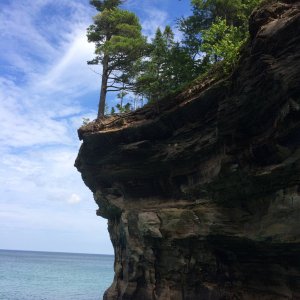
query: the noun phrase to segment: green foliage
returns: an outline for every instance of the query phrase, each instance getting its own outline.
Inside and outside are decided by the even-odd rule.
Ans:
[[[87,125],[90,121],[90,119],[88,118],[84,118],[86,117],[82,118],[83,125],[82,123],[83,126]]]
[[[122,106],[119,104],[116,105],[116,107],[119,111],[121,113],[125,113],[131,111],[131,104],[129,103],[127,103],[123,106]]]
[[[128,112],[132,110],[132,107],[130,103],[128,101],[124,106],[123,104],[125,97],[129,94],[125,91],[121,91],[117,94],[117,98],[121,101],[116,106],[111,108],[111,115],[112,115],[116,113],[116,108],[119,112],[120,113],[124,113]]]
[[[124,97],[128,94],[126,91],[123,90],[121,91],[117,94],[117,98],[121,100],[120,101],[119,105],[122,110],[123,106],[123,101]]]
[[[219,18],[226,19],[227,23],[236,27],[247,27],[248,18],[255,7],[259,4],[260,0],[192,0],[191,2],[195,10],[204,17],[205,15],[209,25],[216,21]]]
[[[236,62],[238,58],[239,50],[245,41],[247,37],[245,33],[239,30],[239,28],[232,25],[227,25],[226,19],[217,18],[210,28],[202,31],[203,42],[201,46],[202,51],[205,52],[211,63],[215,63],[221,60],[224,60],[223,67],[226,72],[229,72]]]
[[[194,75],[194,64],[188,52],[180,46],[180,44],[174,41],[174,35],[170,26],[166,26],[163,32],[158,27],[154,38],[148,48],[148,56],[146,60],[141,61],[139,66],[140,72],[136,82],[136,93],[143,95],[151,102],[159,99],[165,96],[177,88],[184,83],[192,79]]]
[[[96,46],[96,58],[88,63],[94,64],[101,63],[103,58],[103,55],[106,54],[110,56],[110,68],[119,70],[127,66],[133,62],[131,61],[140,57],[145,46],[145,39],[141,34],[141,27],[138,18],[134,13],[117,8],[113,9],[105,9],[94,17],[94,24],[88,28],[87,36],[89,42],[95,42]]]
[[[179,30],[183,31],[184,37],[183,42],[192,57],[200,72],[202,72],[218,61],[224,60],[222,66],[226,72],[230,71],[238,58],[239,50],[248,38],[248,20],[250,15],[253,10],[262,0],[191,0],[193,11],[193,15],[178,21]]]
[[[136,15],[129,11],[121,9],[117,6],[123,2],[116,0],[108,0],[100,1],[97,0],[89,2],[100,12],[94,18],[94,23],[88,27],[87,32],[88,42],[95,42],[95,52],[96,56],[87,64],[102,64],[102,77],[100,97],[98,112],[98,117],[103,116],[105,111],[106,94],[111,91],[130,90],[132,87],[135,74],[134,62],[140,59],[143,55],[146,43],[146,39],[142,36],[140,23]]]
[[[125,1],[121,0],[90,0],[90,4],[94,6],[97,10],[101,12],[102,11],[105,9],[112,9],[116,7],[117,7]]]
[[[210,76],[215,79],[224,77],[231,72],[239,57],[239,53],[242,46],[248,38],[248,19],[253,10],[262,0],[191,0],[193,14],[189,17],[178,20],[178,28],[183,34],[183,39],[180,43],[174,40],[174,34],[170,26],[166,26],[163,32],[159,27],[152,41],[148,43],[141,33],[141,26],[137,17],[134,13],[124,10],[119,7],[123,0],[91,0],[90,2],[99,12],[94,18],[94,22],[87,30],[88,42],[94,42],[96,47],[94,59],[87,63],[92,64],[102,64],[103,68],[101,92],[98,117],[102,115],[105,107],[106,92],[112,91],[119,92],[117,97],[121,101],[111,110],[111,114],[115,114],[116,110],[122,113],[132,109],[130,103],[123,104],[128,91],[135,93],[133,108],[137,106],[137,99],[146,99],[151,102],[177,92],[195,79]]]
[[[128,93],[124,91],[120,91],[122,92],[118,93],[117,97],[120,99],[123,99]]]

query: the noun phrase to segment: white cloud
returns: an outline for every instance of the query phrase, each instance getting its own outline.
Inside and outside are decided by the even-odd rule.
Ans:
[[[0,26],[1,38],[7,42],[1,44],[3,58],[7,59],[7,62],[23,71],[28,73],[33,70],[36,65],[32,65],[30,55],[45,59],[53,57],[57,52],[55,48],[46,40],[45,36],[38,32],[38,26],[35,26],[34,22],[36,17],[43,6],[47,5],[49,1],[45,0],[43,4],[41,1],[22,1],[11,2],[11,4],[3,7],[0,12],[0,20],[1,18]],[[20,47],[22,47],[22,51],[20,51]]]
[[[3,31],[2,35],[8,37],[8,43],[3,43],[0,48],[5,47],[3,60],[8,68],[13,63],[13,70],[21,69],[24,74],[19,78],[13,77],[8,74],[4,77],[0,75],[0,113],[2,134],[0,138],[1,143],[15,147],[45,144],[73,144],[71,131],[76,131],[70,118],[77,114],[82,114],[83,110],[77,98],[91,91],[97,91],[99,87],[99,77],[87,68],[86,61],[93,56],[94,46],[86,41],[85,32],[88,22],[87,10],[82,10],[83,6],[75,2],[60,1],[60,5],[70,5],[75,12],[72,18],[66,21],[60,18],[60,31],[55,25],[51,36],[61,36],[60,40],[57,44],[57,48],[53,47],[52,43],[45,38],[43,32],[38,31],[35,23],[38,13],[49,5],[50,1],[39,1],[27,3],[29,7],[18,1],[15,4],[0,13],[0,27]],[[27,58],[27,50],[33,53],[35,57]],[[25,50],[18,45],[26,43]],[[42,56],[42,60],[36,56]]]
[[[52,1],[44,0],[31,1],[15,0],[8,5],[0,4],[5,9],[0,9],[0,34],[5,43],[1,43],[0,74],[0,191],[1,195],[0,202],[0,248],[10,247],[18,237],[21,228],[34,232],[41,230],[52,232],[54,241],[54,231],[65,230],[75,233],[80,232],[91,239],[93,229],[106,231],[106,222],[95,215],[96,206],[93,202],[92,194],[84,184],[73,165],[80,145],[76,131],[83,115],[95,115],[95,111],[82,100],[95,92],[95,104],[98,99],[99,77],[88,69],[86,61],[92,58],[94,50],[93,45],[86,42],[85,29],[90,21],[89,9],[77,1],[57,0]],[[107,246],[102,252],[111,252],[111,246],[107,234],[101,234]],[[44,12],[50,6],[59,11],[47,16]],[[11,235],[5,235],[3,228],[9,228]],[[67,10],[72,11],[68,17],[64,15]],[[5,236],[8,247],[3,245]],[[28,249],[28,245],[24,245],[24,249]]]
[[[66,201],[70,204],[78,204],[81,200],[80,196],[76,194],[72,194],[68,200]]]
[[[92,199],[92,194],[84,185],[79,174],[73,166],[80,144],[78,140],[76,130],[82,123],[82,117],[95,118],[99,91],[99,76],[90,70],[86,64],[94,55],[94,45],[87,43],[85,31],[95,13],[88,5],[87,0],[10,0],[0,3],[0,37],[2,42],[0,46],[0,133],[0,237],[1,247],[5,247],[2,237],[6,237],[7,245],[16,245],[12,241],[22,240],[20,235],[21,229],[36,232],[36,230],[58,231],[66,228],[75,234],[80,231],[91,238],[91,232],[97,228],[103,231],[103,243],[108,246],[106,253],[112,250],[106,229],[106,221],[96,217],[94,213],[96,207]],[[144,34],[153,37],[157,26],[164,27],[168,20],[168,13],[152,6],[152,1],[148,0],[144,2],[128,0],[128,4],[135,5],[141,11]],[[5,227],[9,229],[10,234],[6,235]],[[156,5],[162,1],[155,0]]]
[[[164,11],[159,10],[159,9],[152,8],[147,10],[147,15],[145,19],[142,22],[143,33],[149,38],[153,38],[158,27],[160,27],[162,31],[167,24],[168,16],[168,14]]]
[[[158,27],[162,30],[164,30],[165,26],[168,25],[172,27],[174,34],[175,41],[180,41],[183,35],[176,26],[176,19],[172,18],[166,9],[162,9],[162,6],[166,8],[174,5],[174,0],[164,0],[163,4],[160,0],[145,0],[141,3],[134,0],[127,0],[125,3],[125,8],[132,10],[138,11],[141,16],[140,20],[142,26],[143,34],[148,37],[149,41],[153,38]],[[181,11],[182,14],[186,11]],[[177,5],[181,4],[179,1]]]
[[[74,91],[77,96],[87,91],[87,89],[98,89],[100,80],[98,76],[89,69],[86,62],[93,57],[94,45],[87,42],[84,29],[80,28],[72,33],[72,39],[65,50],[65,53],[59,61],[43,76],[39,80],[35,87],[37,89],[49,89],[52,93],[59,92],[68,93],[74,95]],[[38,81],[34,80],[32,81],[36,82]]]

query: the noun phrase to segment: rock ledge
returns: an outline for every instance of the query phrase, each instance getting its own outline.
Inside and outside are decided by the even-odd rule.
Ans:
[[[114,281],[103,297],[108,300],[127,299],[159,300],[200,299],[232,299],[255,300],[300,299],[300,57],[300,1],[286,1],[268,5],[254,12],[250,20],[251,41],[236,70],[229,79],[199,87],[153,106],[148,106],[122,118],[106,120],[103,124],[95,122],[79,130],[79,135],[83,142],[76,163],[85,183],[92,191],[99,208],[97,214],[108,219],[108,228],[115,251],[115,276]]]

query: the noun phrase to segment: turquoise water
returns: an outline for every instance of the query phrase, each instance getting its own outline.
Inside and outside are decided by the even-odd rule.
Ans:
[[[76,254],[66,253],[40,252],[0,250],[0,300],[97,300],[102,299],[103,293],[110,285],[113,279],[113,265],[114,257],[109,255]]]

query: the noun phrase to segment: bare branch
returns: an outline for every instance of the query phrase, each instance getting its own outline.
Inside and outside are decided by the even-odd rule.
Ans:
[[[114,92],[121,91],[121,89],[107,89],[107,92]]]
[[[97,72],[98,71],[93,70],[92,68],[88,67],[91,71],[98,75],[102,76],[102,74]]]

